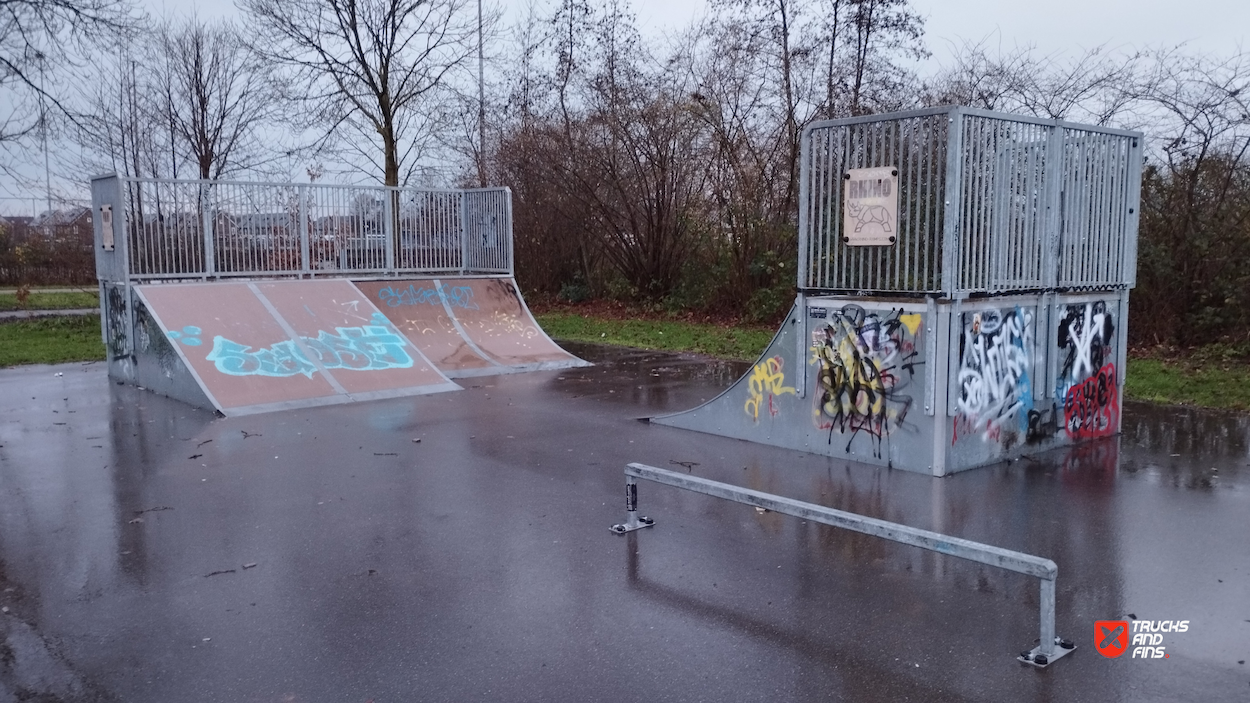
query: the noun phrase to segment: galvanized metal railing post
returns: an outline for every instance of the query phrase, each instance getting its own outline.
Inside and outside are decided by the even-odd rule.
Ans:
[[[469,245],[467,233],[467,215],[466,211],[467,203],[466,193],[461,191],[458,198],[459,208],[459,231],[461,258],[460,273],[462,276],[466,274],[469,267]]]
[[[963,111],[953,107],[948,114],[948,126],[946,150],[946,171],[944,187],[941,261],[942,269],[940,278],[942,290],[947,297],[954,297],[957,290],[962,287],[960,271],[960,257],[962,230],[961,205],[963,189],[962,175],[963,161]]]
[[[307,193],[307,187],[301,186],[297,189],[297,196],[296,215],[298,219],[298,229],[301,251],[301,271],[306,276],[311,274],[310,250],[310,236],[308,219],[309,215],[306,205]]]
[[[611,531],[620,535],[654,525],[654,520],[637,516],[637,479],[643,479],[823,524],[893,541],[1035,577],[1040,580],[1040,639],[1037,647],[1021,653],[1017,660],[1039,667],[1045,667],[1074,650],[1075,644],[1055,638],[1055,581],[1059,569],[1051,560],[914,527],[848,512],[638,463],[625,466],[627,519],[625,523],[613,525]]]
[[[211,199],[211,184],[203,181],[200,186],[201,221],[204,251],[204,277],[209,278],[215,277],[215,251],[213,225],[214,216]]]
[[[394,272],[395,266],[396,242],[400,235],[402,229],[399,225],[398,218],[398,208],[399,188],[387,188],[387,194],[384,211],[385,215],[385,266],[388,272]]]
[[[801,295],[811,285],[809,249],[811,222],[810,210],[813,198],[810,186],[810,162],[812,126],[804,127],[801,138],[800,171],[800,193],[798,225],[798,243],[797,288]],[[800,314],[807,315],[804,309]]]
[[[505,187],[505,209],[507,221],[503,230],[507,239],[506,249],[507,253],[507,260],[506,265],[508,276],[515,276],[514,263],[514,244],[513,223],[512,200],[512,192],[510,187]]]
[[[1039,582],[1040,610],[1039,616],[1040,626],[1039,645],[1038,649],[1049,661],[1055,658],[1056,637],[1055,632],[1055,612],[1056,608],[1055,597],[1055,580],[1051,578],[1040,578]]]
[[[1051,129],[1048,139],[1044,161],[1045,206],[1044,213],[1044,260],[1043,281],[1044,287],[1051,289],[1057,286],[1061,277],[1059,271],[1065,235],[1064,184],[1065,130],[1061,124],[1056,123]]]
[[[613,525],[610,529],[614,532],[620,534],[637,530],[655,524],[651,518],[641,517],[637,514],[637,481],[634,476],[626,474],[626,521],[621,524]]]

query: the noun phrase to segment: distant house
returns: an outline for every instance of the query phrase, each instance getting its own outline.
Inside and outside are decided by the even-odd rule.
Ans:
[[[228,215],[229,231],[232,236],[242,239],[259,242],[268,242],[283,241],[290,238],[299,236],[295,226],[295,218],[289,213],[251,213]]]
[[[15,245],[25,243],[31,234],[31,222],[34,218],[27,216],[0,216],[0,232],[8,236],[11,243]]]
[[[30,235],[38,235],[52,242],[77,243],[91,246],[93,241],[92,217],[90,208],[79,206],[46,211],[30,219],[28,226]]]

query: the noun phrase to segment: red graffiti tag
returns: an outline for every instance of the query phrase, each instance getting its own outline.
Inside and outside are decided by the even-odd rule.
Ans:
[[[1106,364],[1094,375],[1069,389],[1064,404],[1064,422],[1066,431],[1069,436],[1078,439],[1086,439],[1110,436],[1118,430],[1120,413],[1116,375],[1116,370],[1113,364]]]

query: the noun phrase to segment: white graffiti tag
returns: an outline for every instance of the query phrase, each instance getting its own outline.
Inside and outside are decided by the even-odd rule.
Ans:
[[[1076,383],[1092,376],[1109,360],[1114,330],[1111,315],[1107,312],[1105,302],[1066,306],[1064,318],[1060,321],[1058,347],[1067,352],[1060,371],[1060,391],[1066,392],[1067,388]]]
[[[956,436],[981,431],[983,440],[998,439],[1002,428],[1012,421],[1027,429],[1027,410],[1033,408],[1029,371],[1032,355],[1032,312],[1018,309],[1004,312],[989,310],[973,314],[965,324],[958,378],[960,393],[957,403]]]

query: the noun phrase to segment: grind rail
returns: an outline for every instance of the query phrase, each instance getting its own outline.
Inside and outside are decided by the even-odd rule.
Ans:
[[[1039,578],[1040,590],[1040,635],[1037,647],[1019,654],[1017,660],[1043,669],[1075,649],[1075,644],[1055,637],[1055,586],[1058,568],[1052,560],[925,530],[684,474],[638,463],[630,463],[625,467],[627,520],[610,528],[614,533],[623,534],[654,525],[654,520],[637,514],[637,480],[642,479],[756,507],[921,548]]]

